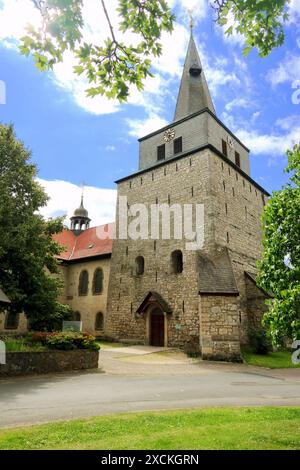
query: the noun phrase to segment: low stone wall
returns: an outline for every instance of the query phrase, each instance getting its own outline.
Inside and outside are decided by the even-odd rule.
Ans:
[[[81,350],[74,350],[70,351],[53,351],[31,352],[8,352],[6,355],[6,365],[0,365],[0,377],[25,375],[34,374],[44,374],[56,372],[61,372],[75,370],[94,369],[98,368],[99,356],[99,351]]]

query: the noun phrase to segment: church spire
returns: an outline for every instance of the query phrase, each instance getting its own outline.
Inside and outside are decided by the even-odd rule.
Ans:
[[[205,108],[209,108],[212,113],[216,114],[215,110],[203,70],[201,62],[193,36],[193,20],[191,16],[191,34],[186,58],[181,83],[175,113],[174,121],[177,121]]]

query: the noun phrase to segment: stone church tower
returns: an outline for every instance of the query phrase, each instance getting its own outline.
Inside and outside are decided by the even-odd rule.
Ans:
[[[160,346],[183,347],[186,351],[201,352],[203,358],[214,359],[240,360],[240,345],[247,341],[247,326],[259,324],[265,309],[264,301],[267,294],[257,287],[255,282],[256,262],[260,258],[262,236],[261,217],[268,193],[250,177],[249,150],[217,117],[194,39],[191,34],[173,123],[140,139],[139,171],[118,181],[117,236],[113,246],[105,328],[108,336]],[[186,239],[178,239],[173,229],[170,240],[160,237],[134,240],[124,237],[119,226],[119,211],[124,197],[127,197],[128,214],[133,204],[156,205],[171,205],[200,204],[204,206],[204,245],[197,251],[187,250]],[[172,223],[175,216],[171,215]]]

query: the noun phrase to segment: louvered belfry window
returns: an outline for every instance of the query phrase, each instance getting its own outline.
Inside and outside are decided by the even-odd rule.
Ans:
[[[157,149],[157,160],[160,161],[165,159],[165,144],[158,146]]]
[[[235,152],[235,162],[238,167],[241,167],[240,154],[237,152]]]
[[[180,137],[174,140],[174,154],[178,154],[182,152],[183,148],[183,144],[182,137]]]

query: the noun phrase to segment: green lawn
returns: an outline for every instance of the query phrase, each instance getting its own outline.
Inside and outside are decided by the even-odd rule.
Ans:
[[[251,365],[259,366],[273,369],[280,368],[299,368],[300,365],[296,365],[292,363],[292,353],[287,351],[272,352],[267,355],[258,355],[253,353],[249,349],[245,348],[243,351],[243,356],[246,362]]]
[[[29,343],[27,339],[26,338],[22,339],[18,339],[11,337],[7,337],[3,340],[5,341],[6,351],[9,352],[17,352],[38,351],[43,351],[47,349],[46,347],[39,343]]]
[[[300,408],[283,408],[219,408],[164,412],[149,412],[107,416],[89,419],[55,423],[23,428],[4,430],[0,430],[0,450],[17,449],[71,449],[120,450],[131,449],[154,450],[249,449],[300,449]]]

